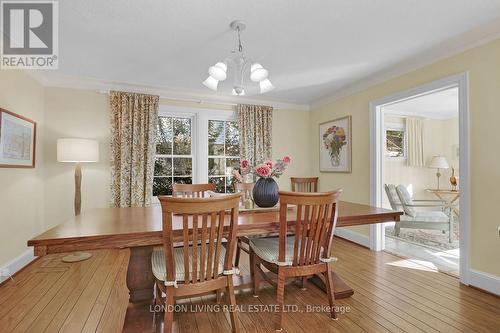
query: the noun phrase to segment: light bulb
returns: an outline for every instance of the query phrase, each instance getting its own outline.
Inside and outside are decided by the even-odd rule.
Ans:
[[[219,81],[211,76],[209,76],[204,82],[203,80],[203,85],[207,86],[206,87],[215,91],[217,91]]]
[[[274,86],[269,79],[265,79],[265,80],[260,81],[260,93],[265,93],[270,91],[274,89],[275,88]]]

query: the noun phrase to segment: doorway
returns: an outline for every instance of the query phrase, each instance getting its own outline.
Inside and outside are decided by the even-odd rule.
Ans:
[[[405,215],[396,223],[371,226],[370,246],[374,250],[386,250],[417,261],[421,264],[455,275],[459,275],[462,282],[468,284],[469,198],[469,160],[468,99],[467,74],[463,73],[408,90],[370,103],[371,114],[371,202],[376,206],[405,211]],[[451,184],[455,178],[457,185]]]

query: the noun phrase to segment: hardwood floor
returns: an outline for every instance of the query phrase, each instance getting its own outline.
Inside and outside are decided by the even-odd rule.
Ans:
[[[346,282],[355,289],[354,297],[337,301],[338,305],[349,312],[339,313],[337,322],[329,319],[328,310],[319,306],[328,304],[326,295],[311,284],[307,284],[307,290],[302,290],[292,282],[288,284],[285,293],[285,304],[292,305],[284,316],[283,332],[500,332],[500,298],[462,285],[454,278],[384,252],[376,253],[341,239],[334,239],[335,254],[340,260],[333,266]],[[72,264],[60,262],[63,254],[49,255],[41,258],[0,287],[0,332],[150,332],[161,331],[163,313],[155,313],[149,303],[129,305],[125,279],[129,250],[93,250],[94,257],[86,261]],[[178,332],[230,332],[229,315],[224,312],[197,311],[202,306],[216,308],[215,296],[209,295],[178,301],[179,309],[188,311],[176,313],[174,326]],[[239,291],[236,300],[243,311],[239,315],[242,332],[274,332],[272,312],[259,310],[273,310],[263,307],[275,304],[275,290],[271,287],[262,289],[259,298],[254,298],[249,291]],[[247,264],[245,260],[242,265],[243,274],[247,273]],[[307,311],[310,305],[318,306],[313,313]],[[226,304],[223,297],[221,305]]]

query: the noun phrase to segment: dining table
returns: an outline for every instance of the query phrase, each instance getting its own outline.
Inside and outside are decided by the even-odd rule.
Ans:
[[[139,302],[149,300],[153,298],[154,280],[151,264],[151,256],[154,248],[163,245],[162,220],[162,212],[160,204],[147,207],[103,208],[91,209],[60,224],[33,238],[28,241],[28,246],[33,246],[35,256],[43,256],[48,254],[89,250],[106,249],[117,249],[130,248],[130,253],[126,280],[131,302]],[[338,201],[337,228],[364,225],[394,221],[398,221],[402,212],[352,202]],[[240,211],[236,228],[238,236],[250,236],[267,235],[279,232],[279,208],[262,210]],[[340,276],[333,272],[335,298],[344,298],[352,296],[355,291],[343,281]],[[182,233],[183,227],[182,216],[173,215],[173,228],[174,240],[182,241]],[[234,275],[235,288],[251,288],[251,276]],[[289,210],[287,223],[293,224],[296,214],[293,210]],[[323,289],[322,280],[310,280]]]

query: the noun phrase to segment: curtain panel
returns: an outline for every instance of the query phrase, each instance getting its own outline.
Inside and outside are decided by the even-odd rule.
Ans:
[[[251,165],[262,162],[272,157],[272,118],[273,108],[269,106],[251,105],[246,105],[240,104],[237,108],[238,123],[240,134],[240,158],[248,160]]]
[[[111,127],[111,207],[136,207],[147,206],[151,204],[156,136],[158,113],[159,96],[113,91],[110,94]]]
[[[424,124],[423,119],[419,118],[406,118],[406,124],[407,146],[407,166],[416,167],[425,167],[424,154]]]

